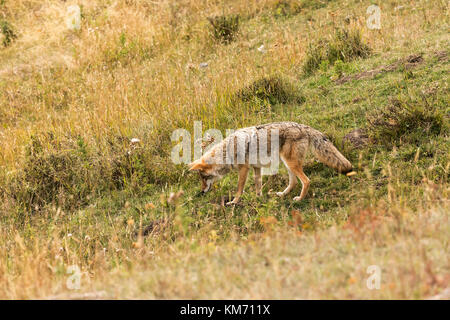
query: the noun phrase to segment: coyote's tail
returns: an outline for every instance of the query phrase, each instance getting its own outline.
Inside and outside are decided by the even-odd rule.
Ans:
[[[345,174],[352,171],[352,165],[337,149],[322,133],[314,129],[313,128],[310,137],[310,145],[313,153],[319,161],[325,164],[330,167],[335,169],[339,172]]]

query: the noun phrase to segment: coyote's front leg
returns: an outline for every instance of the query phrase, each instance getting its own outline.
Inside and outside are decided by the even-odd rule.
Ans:
[[[261,196],[262,194],[262,181],[261,168],[257,167],[254,167],[254,176],[255,188],[257,196]]]
[[[248,175],[249,167],[248,165],[241,165],[239,169],[238,188],[234,198],[233,201],[227,202],[226,205],[233,205],[239,202],[240,196],[242,195],[246,181]]]
[[[287,162],[288,165],[290,169],[300,180],[302,184],[302,188],[300,196],[297,196],[292,199],[295,201],[299,201],[305,198],[309,188],[310,182],[309,178],[304,174],[303,170],[302,165],[297,163],[296,161],[291,161],[293,162]]]

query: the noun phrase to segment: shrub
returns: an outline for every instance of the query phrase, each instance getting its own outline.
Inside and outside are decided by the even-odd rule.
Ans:
[[[297,15],[301,10],[300,2],[296,1],[280,0],[275,3],[273,10],[275,18],[276,17],[287,17]]]
[[[334,36],[331,40],[320,39],[316,44],[310,44],[307,53],[306,59],[303,66],[303,71],[307,76],[313,73],[324,64],[322,63],[326,60],[331,66],[337,61],[348,62],[358,57],[366,58],[371,53],[371,49],[364,43],[362,41],[360,33],[356,30],[350,31],[343,29],[336,29]]]
[[[300,3],[300,5],[302,9],[305,8],[314,10],[326,7],[327,6],[329,2],[334,1],[332,0],[301,0]]]
[[[154,150],[140,147],[136,149],[122,152],[113,157],[108,165],[110,170],[108,170],[110,188],[123,189],[128,189],[134,192],[138,192],[150,184],[162,186],[167,184],[168,182],[173,183],[177,182],[181,175],[181,171],[174,165],[169,156],[162,154],[155,154]]]
[[[17,36],[13,30],[11,26],[8,22],[4,20],[0,20],[0,31],[3,35],[2,43],[4,47],[8,47],[12,42],[13,40],[17,38]]]
[[[236,37],[239,30],[239,23],[240,19],[239,15],[231,15],[227,16],[223,15],[221,16],[211,17],[207,18],[211,25],[211,32],[215,39],[224,43],[229,43],[233,41]]]
[[[12,179],[9,185],[9,192],[11,197],[16,201],[18,206],[30,210],[34,210],[51,203],[56,203],[65,208],[83,205],[87,203],[88,197],[92,190],[92,185],[98,185],[101,177],[100,172],[92,169],[91,159],[87,157],[84,142],[78,140],[78,148],[75,143],[72,146],[68,140],[64,143],[59,142],[50,135],[46,138],[33,136],[30,143],[27,148],[26,157],[23,167]],[[46,140],[53,145],[54,150],[50,151],[42,142]]]
[[[273,105],[279,103],[287,103],[292,102],[302,104],[305,100],[304,96],[300,95],[292,84],[281,78],[276,76],[269,77],[264,77],[259,79],[236,93],[236,97],[242,101],[255,101],[253,100],[267,101]]]
[[[170,182],[176,182],[181,175],[178,169],[167,156],[159,154],[152,148],[145,148],[131,144],[128,138],[115,136],[106,138],[109,144],[102,153],[87,144],[81,137],[56,139],[52,134],[33,136],[27,148],[25,161],[22,168],[8,182],[8,188],[2,192],[15,202],[16,206],[29,212],[38,210],[49,204],[55,204],[65,209],[75,209],[89,204],[91,200],[99,194],[106,191],[127,189],[132,192],[144,191],[149,184],[164,185]]]
[[[390,104],[386,107],[369,115],[367,118],[369,126],[369,133],[376,141],[388,144],[401,139],[403,142],[416,143],[426,137],[433,135],[438,135],[443,130],[444,124],[444,119],[438,104],[430,104],[424,96],[422,100],[416,101],[401,100],[396,98],[390,100]]]
[[[273,15],[278,18],[279,17],[289,17],[294,16],[298,14],[305,9],[310,9],[312,10],[319,9],[324,7],[333,0],[319,0],[321,1],[315,0],[279,0],[274,4],[273,9]]]

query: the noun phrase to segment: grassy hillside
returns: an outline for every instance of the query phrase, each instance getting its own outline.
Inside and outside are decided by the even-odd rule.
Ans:
[[[128,0],[104,1],[0,0],[0,253],[0,298],[280,298],[381,298],[420,299],[432,296],[449,287],[449,151],[449,9],[447,1],[271,0],[162,1]],[[231,197],[237,185],[237,174],[226,176],[204,197],[197,196],[200,186],[197,175],[188,172],[185,164],[174,165],[170,156],[174,144],[170,134],[179,127],[193,132],[194,121],[202,121],[203,130],[214,128],[223,131],[273,121],[294,121],[307,124],[325,133],[357,169],[357,176],[345,177],[309,157],[304,171],[311,180],[309,195],[299,203],[291,201],[294,194],[280,200],[273,194],[287,186],[288,176],[283,167],[279,175],[263,177],[263,197],[256,197],[251,176],[240,204],[234,207],[223,207],[224,197]],[[81,30],[68,30],[65,20],[67,7],[75,3],[81,6]],[[368,29],[366,9],[373,3],[381,7],[381,29]],[[381,289],[369,290],[367,267],[375,265],[381,269]],[[75,265],[82,272],[78,291],[67,286]],[[356,129],[362,129],[364,139],[357,145],[343,137]]]

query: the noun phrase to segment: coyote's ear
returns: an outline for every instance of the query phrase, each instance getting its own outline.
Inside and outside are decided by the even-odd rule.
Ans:
[[[189,164],[189,171],[200,171],[205,170],[207,165],[204,161],[204,159],[199,159]]]

